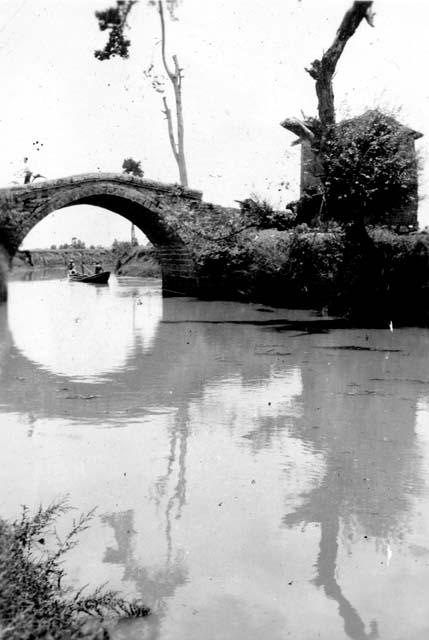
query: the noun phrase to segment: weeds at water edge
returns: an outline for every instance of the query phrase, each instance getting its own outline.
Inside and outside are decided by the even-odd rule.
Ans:
[[[64,499],[53,503],[46,508],[40,507],[33,516],[25,506],[18,520],[10,523],[0,519],[0,640],[28,640],[32,639],[71,640],[84,638],[92,640],[106,640],[111,636],[104,623],[111,618],[140,617],[148,615],[150,610],[137,601],[129,601],[119,596],[117,592],[106,590],[102,587],[89,594],[85,594],[85,587],[76,592],[62,585],[65,573],[62,567],[63,556],[78,544],[78,536],[89,527],[94,514],[92,510],[73,521],[72,528],[62,540],[55,531],[56,543],[54,550],[45,550],[45,537],[53,532],[55,519],[72,509]]]

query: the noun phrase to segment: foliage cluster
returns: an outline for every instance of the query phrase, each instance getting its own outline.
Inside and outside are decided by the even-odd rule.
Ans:
[[[95,51],[94,56],[101,61],[109,59],[116,56],[123,58],[128,58],[129,54],[130,40],[124,36],[124,32],[128,15],[133,6],[137,0],[117,0],[116,5],[105,10],[94,12],[99,24],[100,31],[109,31],[109,37],[104,49]]]
[[[296,221],[296,214],[289,210],[281,211],[275,210],[271,204],[266,200],[255,195],[243,201],[238,201],[243,215],[247,221],[258,229],[271,229],[284,230],[293,228]]]
[[[330,128],[322,147],[323,186],[324,190],[325,208],[327,216],[343,223],[350,223],[360,217],[369,220],[374,224],[385,221],[388,214],[411,204],[416,195],[417,165],[413,143],[414,132],[399,124],[395,118],[378,110],[371,110],[359,117],[344,121]]]
[[[96,640],[110,638],[109,634],[102,621],[113,615],[117,617],[146,616],[150,610],[137,602],[128,602],[114,592],[97,589],[94,593],[84,594],[84,588],[76,593],[62,584],[65,574],[62,564],[64,554],[77,544],[77,536],[87,528],[94,512],[81,515],[73,524],[69,532],[62,541],[55,531],[56,547],[51,551],[47,540],[51,534],[55,519],[70,509],[65,501],[59,501],[44,509],[40,508],[32,517],[24,506],[20,518],[11,523],[0,520],[0,637],[4,640],[29,640],[47,638],[54,640],[86,638]]]
[[[86,245],[84,241],[83,241],[78,238],[74,238],[72,242],[73,243],[65,243],[58,245],[58,249],[62,250],[63,249],[85,249]],[[52,244],[51,249],[53,249],[57,248],[54,244],[53,246]]]
[[[144,172],[141,166],[141,161],[137,161],[132,158],[125,158],[122,165],[123,173],[135,176],[136,177],[144,177]]]

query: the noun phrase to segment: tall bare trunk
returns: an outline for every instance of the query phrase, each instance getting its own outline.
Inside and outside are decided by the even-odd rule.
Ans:
[[[321,60],[315,60],[307,70],[316,83],[316,91],[318,99],[318,112],[323,131],[335,123],[335,118],[334,95],[332,83],[332,79],[335,72],[337,63],[348,41],[353,35],[363,19],[366,19],[369,24],[373,27],[373,20],[372,1],[357,0],[345,14],[336,34],[334,41],[327,51],[322,56]]]
[[[173,87],[175,98],[176,122],[176,132],[174,129],[173,116],[167,102],[167,98],[163,96],[164,111],[167,121],[168,131],[170,143],[174,157],[178,166],[181,185],[187,187],[188,183],[184,144],[184,127],[182,97],[182,70],[179,65],[178,59],[176,55],[173,56],[174,68],[174,72],[169,66],[166,59],[165,46],[166,39],[165,32],[165,24],[162,0],[159,0],[158,6],[161,23],[161,36],[162,58],[163,64],[167,75]]]

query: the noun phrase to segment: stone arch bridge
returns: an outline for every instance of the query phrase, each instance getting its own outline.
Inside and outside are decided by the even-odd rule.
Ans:
[[[93,173],[0,189],[0,300],[6,298],[6,279],[7,265],[30,230],[52,212],[62,208],[85,204],[102,207],[124,217],[141,230],[155,247],[162,271],[164,295],[192,295],[196,287],[195,271],[191,254],[176,228],[171,225],[171,218],[182,212],[193,210],[203,205],[201,192],[183,188],[178,185],[165,184],[116,173]]]

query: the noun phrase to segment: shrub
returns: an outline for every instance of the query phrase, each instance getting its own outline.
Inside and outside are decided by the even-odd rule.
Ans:
[[[141,167],[141,161],[136,161],[131,158],[125,158],[122,165],[123,173],[129,174],[138,177],[144,177],[144,172]]]
[[[295,224],[296,220],[296,214],[289,210],[281,211],[276,211],[268,201],[257,196],[257,194],[243,201],[238,201],[244,217],[248,223],[258,229],[273,229],[284,230],[292,228]]]
[[[365,218],[374,223],[382,222],[388,213],[412,204],[416,196],[417,166],[413,143],[415,132],[399,124],[393,117],[378,110],[371,110],[359,117],[344,121],[331,128],[324,143],[322,154],[324,197],[327,217],[336,219],[343,223],[353,222],[357,218]]]
[[[48,638],[52,640],[89,638],[95,640],[110,637],[108,632],[101,623],[109,615],[129,617],[146,616],[150,610],[136,602],[128,602],[114,592],[98,589],[92,593],[84,595],[83,589],[76,593],[63,586],[64,570],[61,565],[64,554],[77,544],[77,536],[88,527],[94,511],[81,515],[63,541],[57,535],[57,547],[52,551],[45,550],[46,536],[58,516],[69,510],[66,502],[62,501],[51,504],[47,509],[40,508],[34,516],[30,516],[28,510],[24,507],[20,518],[11,523],[0,520],[0,637],[4,640],[28,640]]]

